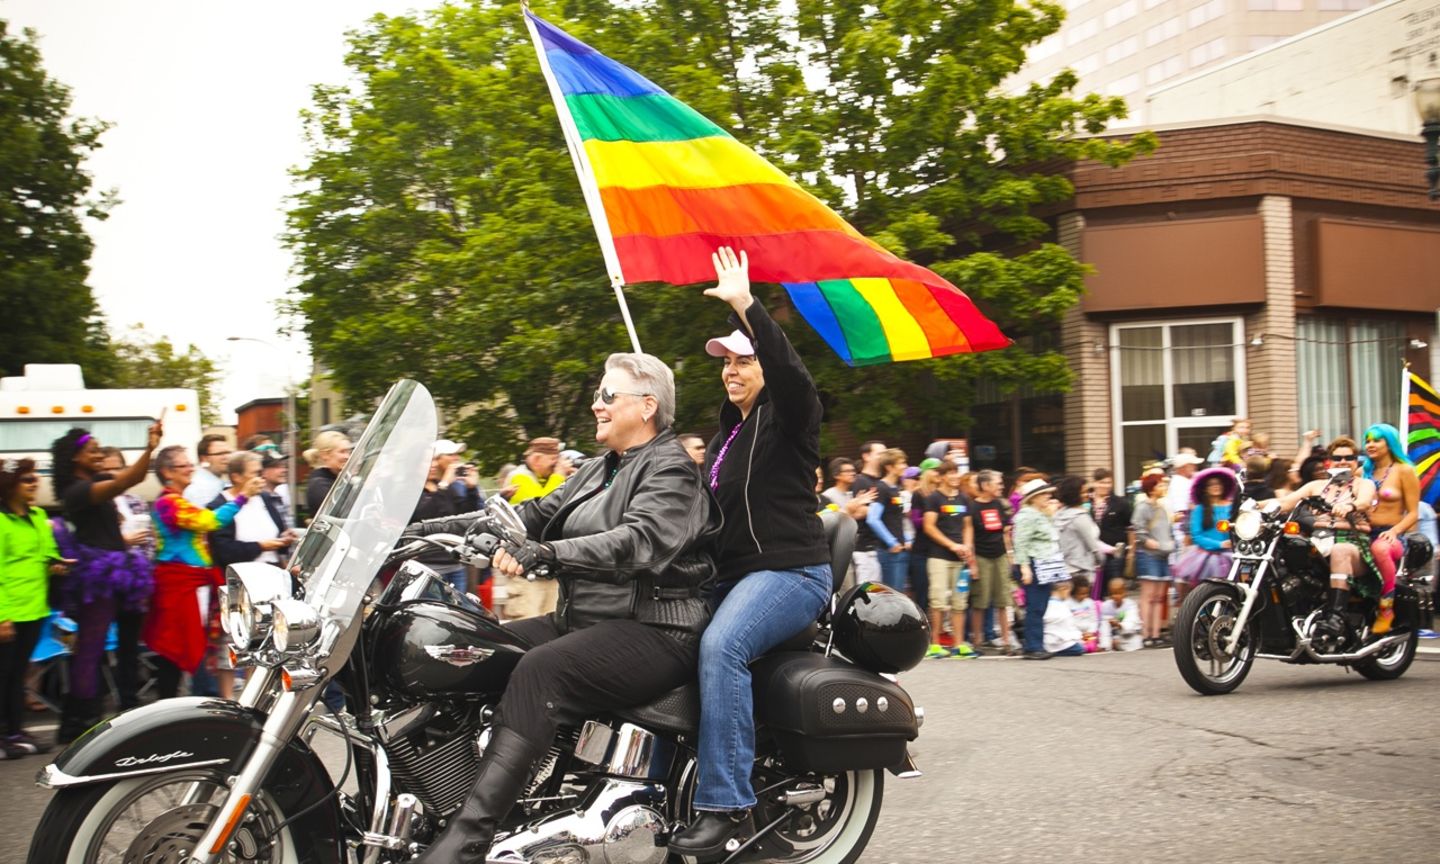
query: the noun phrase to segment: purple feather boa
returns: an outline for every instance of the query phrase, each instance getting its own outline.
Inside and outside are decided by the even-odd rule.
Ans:
[[[98,601],[114,600],[117,608],[127,611],[146,611],[154,591],[153,565],[141,549],[135,548],[119,551],[100,549],[79,543],[73,536],[64,520],[58,517],[51,520],[56,541],[62,556],[78,561],[68,573],[54,582],[54,604],[72,617],[82,608]]]

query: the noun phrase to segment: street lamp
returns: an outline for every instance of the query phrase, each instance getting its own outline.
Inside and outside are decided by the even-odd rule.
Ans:
[[[1429,196],[1431,200],[1440,200],[1440,77],[1432,77],[1420,80],[1415,84],[1414,91],[1415,104],[1422,122],[1422,136],[1426,142],[1427,179],[1429,187]]]
[[[295,387],[291,364],[287,359],[286,366],[286,410],[287,482],[289,490],[289,514],[292,527],[299,525],[297,507],[298,502],[296,454],[299,445],[295,398]],[[268,340],[254,337],[230,336],[225,339],[231,342],[255,342],[266,346],[278,352],[284,350]]]

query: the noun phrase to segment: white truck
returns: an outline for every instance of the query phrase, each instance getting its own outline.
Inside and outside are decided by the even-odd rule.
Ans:
[[[164,435],[160,446],[179,444],[189,448],[192,457],[202,432],[197,393],[191,389],[86,389],[80,367],[73,364],[26,364],[23,376],[0,377],[0,459],[34,458],[42,479],[38,504],[49,509],[56,507],[51,484],[51,445],[73,427],[85,428],[102,444],[120,448],[129,464],[143,453],[149,426],[164,413]],[[149,502],[158,496],[160,488],[152,473],[143,483],[130,491]]]

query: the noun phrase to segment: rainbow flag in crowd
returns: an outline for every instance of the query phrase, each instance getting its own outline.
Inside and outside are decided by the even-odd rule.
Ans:
[[[524,13],[581,182],[611,279],[617,286],[633,282],[699,283],[715,278],[710,254],[723,244],[747,252],[753,280],[783,284],[799,312],[848,365],[856,366],[1002,348],[1011,343],[962,291],[926,268],[901,260],[864,236],[790,178],[726,132],[631,69],[599,53],[528,11]]]
[[[1402,431],[1402,438],[1419,477],[1421,499],[1440,509],[1440,458],[1440,397],[1432,387],[1418,376],[1406,370],[1405,428]]]

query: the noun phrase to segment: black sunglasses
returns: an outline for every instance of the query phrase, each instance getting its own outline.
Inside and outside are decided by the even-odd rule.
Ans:
[[[622,391],[613,391],[606,387],[600,387],[594,393],[593,400],[601,402],[606,405],[610,405],[614,403],[616,397],[624,395],[642,397],[650,396],[654,394],[636,392]]]
[[[1358,462],[1358,456],[1354,454],[1343,455],[1335,454],[1329,457],[1332,462]]]

